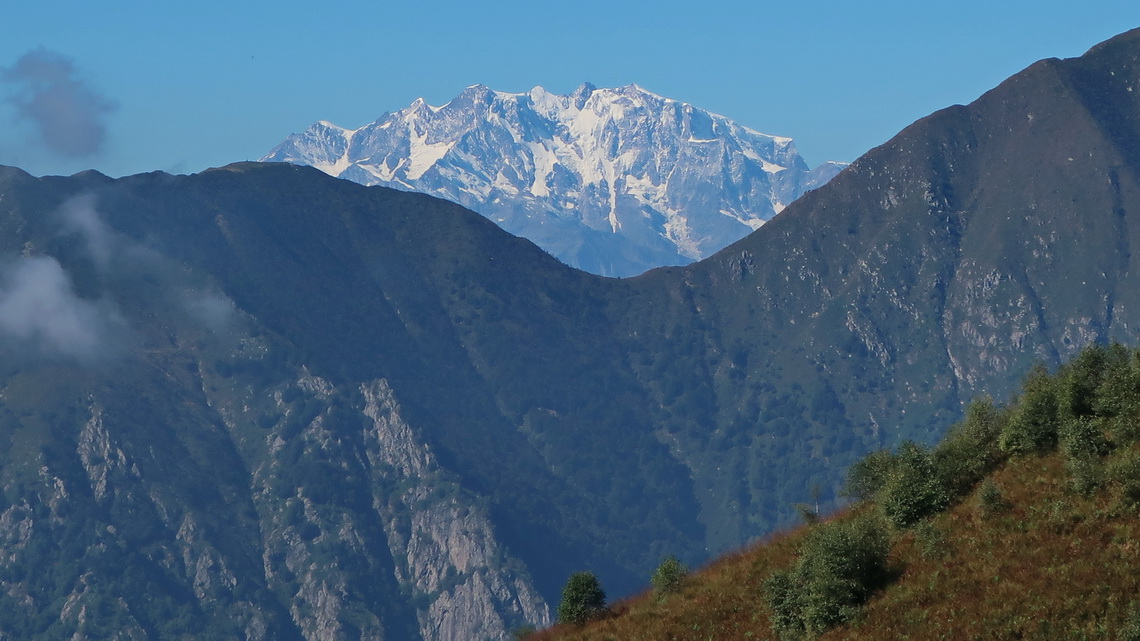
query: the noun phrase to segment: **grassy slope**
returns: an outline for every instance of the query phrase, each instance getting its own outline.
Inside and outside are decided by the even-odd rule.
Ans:
[[[1140,512],[1124,507],[1118,490],[1109,486],[1086,498],[1071,492],[1060,455],[1014,459],[991,475],[1010,507],[996,514],[984,515],[975,492],[953,508],[901,537],[894,545],[890,558],[899,578],[871,599],[857,621],[824,634],[821,639],[1117,639],[1123,635],[1140,589]],[[615,605],[615,616],[582,627],[558,626],[529,638],[533,641],[571,640],[774,639],[762,584],[773,569],[789,566],[807,528],[801,528],[719,560],[691,577],[681,592],[660,603],[649,594]]]
[[[895,548],[896,561],[904,568],[901,580],[872,601],[863,619],[855,625],[830,632],[823,639],[869,639],[1011,638],[1052,639],[1121,638],[1118,632],[1130,613],[1132,601],[1140,592],[1140,544],[1140,515],[1123,507],[1113,490],[1103,490],[1086,499],[1067,490],[1067,475],[1058,456],[1014,460],[992,476],[1011,507],[1003,513],[985,518],[974,496],[931,523],[945,543],[930,545],[931,536],[908,535]]]

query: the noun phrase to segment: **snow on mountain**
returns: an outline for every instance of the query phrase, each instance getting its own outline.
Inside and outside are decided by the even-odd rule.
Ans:
[[[846,165],[830,162],[811,170],[798,154],[791,139],[759,133],[718,115],[651,93],[635,85],[600,90],[587,83],[568,95],[553,94],[538,86],[526,93],[504,93],[474,84],[441,108],[421,100],[353,131],[322,121],[286,139],[261,160],[311,165],[329,174],[362,183],[422,192],[455,201],[488,217],[513,234],[526,237],[570,265],[601,275],[631,276],[657,266],[685,264],[709,255],[757,228],[805,191],[826,183]]]

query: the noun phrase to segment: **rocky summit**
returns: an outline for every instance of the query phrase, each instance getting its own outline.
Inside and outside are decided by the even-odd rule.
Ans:
[[[502,93],[481,85],[471,86],[441,108],[420,100],[354,131],[321,121],[300,134],[291,135],[262,159],[314,166],[327,173],[367,185],[378,185],[427,193],[456,202],[482,214],[513,234],[528,238],[565,263],[600,275],[631,276],[662,265],[680,265],[704,258],[759,227],[804,192],[823,184],[847,165],[831,161],[810,170],[790,139],[761,133],[685,103],[655,95],[635,85],[603,90],[585,83],[569,95],[553,94],[538,86],[526,93]]]

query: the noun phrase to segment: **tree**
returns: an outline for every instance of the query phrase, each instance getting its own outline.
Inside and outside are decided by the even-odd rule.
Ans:
[[[1113,360],[1119,359],[1118,350],[1101,345],[1094,344],[1086,347],[1074,358],[1060,368],[1056,376],[1056,393],[1060,418],[1064,420],[1073,418],[1090,417],[1096,413],[1097,392],[1110,368]]]
[[[895,457],[896,462],[879,494],[879,501],[885,515],[892,524],[899,528],[906,528],[946,508],[949,502],[947,491],[935,470],[931,455],[923,446],[908,440],[901,445]]]
[[[1030,371],[1022,385],[1022,394],[1012,415],[999,438],[999,446],[1005,452],[1015,456],[1048,452],[1056,446],[1058,438],[1059,418],[1059,405],[1056,382],[1043,365],[1037,365]]]
[[[1137,419],[1140,415],[1140,351],[1130,351],[1118,344],[1113,343],[1108,349],[1109,356],[1107,369],[1093,405],[1097,415],[1104,417],[1108,429],[1113,432],[1113,440],[1121,444],[1134,442],[1138,436],[1137,427],[1140,423]]]
[[[669,555],[662,560],[651,576],[651,583],[658,598],[662,598],[666,595],[675,593],[679,591],[683,580],[688,572],[688,568],[673,555]]]
[[[864,501],[874,500],[887,481],[897,462],[893,453],[889,450],[884,449],[869,453],[850,467],[847,474],[847,480],[843,494],[854,499]]]
[[[992,399],[984,397],[970,402],[963,420],[951,427],[932,453],[932,460],[937,474],[951,497],[956,498],[968,494],[976,484],[1006,458],[998,444],[998,440],[1009,418],[1009,412],[994,405]]]
[[[890,547],[890,536],[885,527],[874,517],[864,516],[850,520],[828,523],[814,529],[799,547],[797,560],[791,568],[772,572],[765,584],[773,625],[780,638],[789,640],[815,636],[851,618],[872,592],[882,586],[888,575],[887,560]]]
[[[557,612],[559,621],[563,623],[582,625],[588,620],[597,616],[605,609],[606,596],[596,576],[590,572],[577,572],[570,576],[562,592],[562,599]]]

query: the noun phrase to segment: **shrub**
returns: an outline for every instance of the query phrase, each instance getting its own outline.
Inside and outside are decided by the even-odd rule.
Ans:
[[[999,438],[999,447],[1005,452],[1011,455],[1023,455],[1051,451],[1056,445],[1057,441],[1059,417],[1059,407],[1055,381],[1049,375],[1043,365],[1037,365],[1030,371],[1022,385],[1022,393],[1017,405]]]
[[[900,446],[895,464],[879,494],[879,501],[884,514],[893,525],[900,528],[908,527],[927,517],[944,509],[949,503],[949,496],[934,468],[930,453],[918,444],[909,441]]]
[[[1102,484],[1102,467],[1099,460],[1095,457],[1082,455],[1066,458],[1065,467],[1070,475],[1070,487],[1076,492],[1082,495],[1088,496]]]
[[[688,567],[683,564],[672,554],[663,559],[651,575],[651,583],[658,598],[662,598],[666,595],[677,593],[680,589],[684,579],[688,572]]]
[[[885,449],[872,452],[858,461],[849,468],[843,494],[849,497],[864,501],[873,499],[883,487],[895,465],[895,457],[890,451]]]
[[[579,572],[571,575],[562,592],[562,600],[557,611],[558,621],[565,623],[580,625],[602,613],[605,609],[606,596],[596,576],[590,572]]]
[[[1130,449],[1111,459],[1105,471],[1105,480],[1119,487],[1121,492],[1121,500],[1126,507],[1133,508],[1140,506],[1140,452],[1134,449]]]
[[[772,628],[783,640],[797,639],[804,634],[804,607],[800,599],[804,591],[797,581],[799,581],[794,568],[785,570],[774,570],[764,583],[764,591],[767,596],[768,608],[772,610]]]
[[[988,479],[984,481],[979,489],[978,498],[978,504],[982,514],[985,517],[990,517],[995,515],[1008,509],[1009,505],[995,482]]]
[[[1098,415],[1104,417],[1107,428],[1112,431],[1114,440],[1121,442],[1133,442],[1140,439],[1140,382],[1140,351],[1130,352],[1118,344],[1114,344],[1108,348],[1109,352],[1108,364],[1094,402],[1094,407]]]
[[[966,495],[981,479],[1005,458],[998,444],[1000,435],[1009,418],[1009,412],[996,407],[990,398],[986,397],[974,401],[968,406],[965,418],[951,428],[933,451],[933,461],[936,472],[949,495],[955,497]]]
[[[769,607],[771,611],[771,625],[781,639],[788,640],[800,638],[804,633],[802,594],[804,590],[798,583],[799,578],[794,569],[774,571],[765,582],[765,590]]]
[[[1129,614],[1122,627],[1119,633],[1119,639],[1122,641],[1140,641],[1140,608],[1134,602],[1129,609]]]
[[[1111,445],[1105,437],[1099,420],[1089,417],[1075,417],[1064,422],[1061,427],[1059,436],[1063,452],[1068,459],[1079,458],[1099,457],[1109,453]]]
[[[937,526],[933,520],[926,520],[915,526],[915,543],[924,559],[934,559],[946,557],[949,551],[949,543],[945,531]]]
[[[886,529],[877,518],[865,517],[826,524],[814,530],[801,545],[796,563],[791,569],[774,572],[765,583],[768,603],[772,611],[773,626],[782,639],[797,639],[807,635],[817,635],[849,619],[872,592],[883,584],[887,576],[887,558],[891,540]]]

